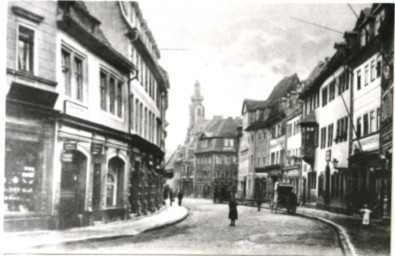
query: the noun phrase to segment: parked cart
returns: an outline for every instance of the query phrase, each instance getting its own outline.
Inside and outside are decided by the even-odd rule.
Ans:
[[[285,208],[289,214],[294,214],[296,213],[297,201],[297,197],[295,193],[293,191],[293,185],[288,183],[276,183],[274,189],[273,198],[272,196],[270,207],[271,205],[271,212],[275,212],[276,214],[278,209]]]

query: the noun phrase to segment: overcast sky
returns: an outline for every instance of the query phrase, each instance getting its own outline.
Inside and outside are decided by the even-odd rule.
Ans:
[[[169,106],[167,113],[168,131],[166,146],[170,152],[185,140],[189,118],[189,106],[195,80],[200,80],[206,113],[206,118],[210,118],[214,115],[231,116],[240,116],[243,99],[248,98],[261,100],[266,99],[277,82],[284,77],[297,73],[300,79],[304,79],[319,61],[334,54],[333,43],[343,41],[343,35],[297,21],[293,17],[341,31],[353,29],[357,18],[346,4],[269,4],[260,1],[218,1],[185,1],[166,0],[162,1],[144,1],[140,3],[143,15],[155,38],[161,53],[160,63],[168,71],[170,79]],[[352,7],[358,14],[362,8],[370,7],[370,3],[361,5],[353,3]]]

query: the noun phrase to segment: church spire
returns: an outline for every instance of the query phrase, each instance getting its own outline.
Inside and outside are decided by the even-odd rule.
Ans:
[[[201,86],[199,81],[196,81],[194,85],[194,93],[191,97],[190,112],[190,118],[189,129],[191,129],[205,119],[205,111],[204,107],[202,103],[204,99],[204,98],[201,94]]]

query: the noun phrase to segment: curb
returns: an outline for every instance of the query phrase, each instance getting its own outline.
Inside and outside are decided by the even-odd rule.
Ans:
[[[352,243],[351,242],[347,233],[343,227],[331,221],[321,217],[317,217],[315,216],[302,213],[296,213],[295,215],[300,217],[304,217],[320,221],[332,227],[335,231],[338,237],[339,242],[343,255],[348,256],[358,256]],[[261,208],[269,209],[270,211],[270,207],[265,206],[261,206]]]
[[[55,243],[45,244],[35,245],[28,248],[33,248],[37,249],[42,248],[48,246],[64,245],[83,242],[89,242],[111,240],[122,238],[131,237],[133,237],[140,234],[159,229],[174,225],[186,219],[189,215],[189,209],[185,207],[184,207],[187,211],[187,213],[182,218],[168,222],[169,223],[160,224],[153,227],[148,227],[148,228],[137,231],[132,232],[128,234],[116,235],[108,235],[93,237],[73,239],[68,240],[64,241],[60,241]]]
[[[334,229],[337,234],[340,246],[343,253],[343,255],[350,256],[358,256],[352,243],[351,242],[347,233],[343,227],[331,221],[324,218],[301,213],[296,213],[297,216],[309,218],[311,219],[320,221],[330,226]]]

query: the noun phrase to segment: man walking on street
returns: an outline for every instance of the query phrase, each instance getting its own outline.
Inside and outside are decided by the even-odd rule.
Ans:
[[[182,204],[183,194],[184,193],[180,190],[178,194],[178,203],[180,207]]]

